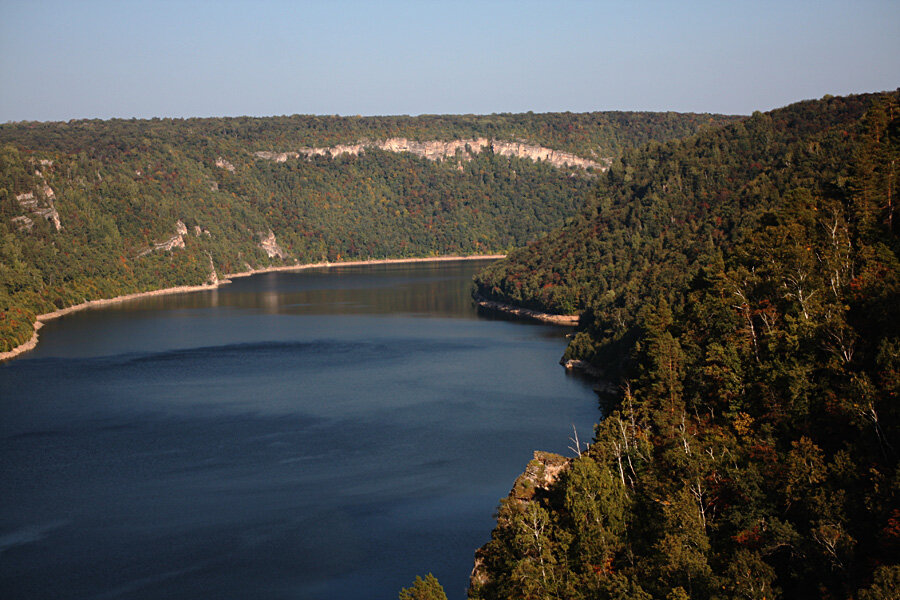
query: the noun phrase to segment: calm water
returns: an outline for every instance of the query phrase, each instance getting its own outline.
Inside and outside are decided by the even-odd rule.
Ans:
[[[537,449],[567,453],[573,423],[586,441],[599,414],[589,384],[566,374],[557,362],[565,347],[564,329],[478,317],[469,300],[470,279],[479,262],[385,266],[262,275],[239,280],[216,291],[149,299],[77,313],[46,325],[37,350],[0,368],[0,596],[7,598],[190,598],[392,599],[419,574],[434,572],[452,599],[464,598],[475,549],[489,539],[497,503]]]

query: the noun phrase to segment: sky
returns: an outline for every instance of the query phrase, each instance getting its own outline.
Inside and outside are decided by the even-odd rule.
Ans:
[[[629,1],[427,0],[410,1],[154,0],[0,0],[0,122],[39,120],[313,114],[371,115],[629,110],[710,112],[746,114],[828,94],[839,95],[900,88],[900,0]]]

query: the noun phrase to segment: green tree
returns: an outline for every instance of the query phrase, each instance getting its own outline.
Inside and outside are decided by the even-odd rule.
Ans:
[[[416,576],[415,580],[410,587],[401,589],[399,593],[399,600],[448,600],[443,588],[436,577],[429,572],[424,579],[420,576]]]

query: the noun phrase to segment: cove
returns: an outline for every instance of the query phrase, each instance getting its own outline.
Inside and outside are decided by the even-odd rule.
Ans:
[[[568,329],[479,317],[470,298],[471,277],[485,262],[363,266],[255,275],[211,291],[140,299],[75,313],[47,323],[36,350],[0,367],[0,589],[4,598],[393,598],[419,574],[434,572],[452,600],[463,599],[476,548],[488,541],[496,506],[537,449],[568,454],[573,423],[585,441],[599,416],[590,383],[565,373],[558,364]]]

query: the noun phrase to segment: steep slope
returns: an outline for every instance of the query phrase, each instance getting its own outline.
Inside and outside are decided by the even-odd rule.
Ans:
[[[615,352],[628,357],[607,370],[620,386],[590,448],[561,467],[555,458],[553,480],[502,501],[491,542],[479,551],[470,591],[472,598],[886,598],[895,596],[900,576],[900,446],[900,321],[900,241],[894,217],[900,153],[900,92],[800,103],[680,142],[646,147],[627,155],[611,169],[598,201],[572,224],[487,270],[479,279],[482,293],[539,306],[585,311],[583,328],[568,351],[599,363]],[[564,287],[565,307],[546,287]]]
[[[610,341],[625,340],[625,348],[632,342],[637,314],[649,293],[665,293],[672,302],[679,287],[694,277],[701,265],[718,252],[731,247],[768,208],[778,206],[789,189],[802,186],[814,194],[846,194],[854,148],[851,131],[873,100],[869,95],[798,103],[767,114],[757,113],[745,121],[725,128],[711,129],[682,142],[654,143],[626,152],[600,180],[596,197],[571,223],[488,268],[477,280],[479,293],[484,297],[553,313],[580,314],[588,332],[575,338],[566,356],[594,361],[596,367],[610,367],[622,353]]]

